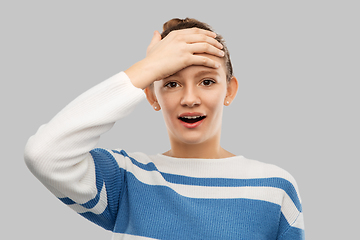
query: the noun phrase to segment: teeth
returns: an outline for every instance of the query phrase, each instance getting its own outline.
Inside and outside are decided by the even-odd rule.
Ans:
[[[193,119],[199,118],[202,116],[185,116],[182,118]]]

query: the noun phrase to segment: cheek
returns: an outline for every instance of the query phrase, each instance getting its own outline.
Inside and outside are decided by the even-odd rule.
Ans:
[[[214,108],[222,108],[226,94],[226,91],[220,90],[216,90],[218,91],[210,91],[206,93],[206,97],[204,99],[203,97],[203,102],[207,104],[208,106],[212,106]]]
[[[159,94],[157,98],[160,105],[162,109],[163,110],[167,111],[171,111],[171,109],[173,109],[177,102],[177,98],[176,95],[172,94]]]
[[[177,113],[176,110],[178,105],[179,105],[178,101],[178,97],[174,96],[174,94],[160,94],[158,97],[158,102],[161,108],[162,113],[165,121],[167,125],[171,124],[172,120]]]

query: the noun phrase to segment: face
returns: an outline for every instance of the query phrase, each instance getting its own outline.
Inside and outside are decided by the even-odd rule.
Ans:
[[[214,56],[209,56],[213,59],[219,62],[222,66],[218,69],[214,69],[202,66],[190,66],[165,79],[154,82],[154,91],[157,101],[161,108],[171,142],[181,144],[194,144],[205,143],[208,141],[215,141],[220,139],[223,108],[225,102],[228,88],[224,64],[223,60]]]

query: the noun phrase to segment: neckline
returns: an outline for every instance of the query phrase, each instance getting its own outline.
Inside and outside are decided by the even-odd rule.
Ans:
[[[213,159],[197,158],[179,158],[167,156],[159,153],[150,158],[156,166],[159,171],[165,173],[169,173],[183,176],[200,177],[207,177],[211,176],[213,177],[222,176],[224,177],[223,173],[228,173],[232,171],[238,172],[239,166],[241,166],[248,161],[244,156],[235,156],[224,158]],[[235,175],[238,173],[234,173]]]
[[[218,161],[231,160],[239,158],[245,158],[241,155],[237,155],[229,157],[223,158],[181,158],[168,156],[161,153],[157,153],[156,156],[161,157],[161,158],[176,161],[210,161]]]

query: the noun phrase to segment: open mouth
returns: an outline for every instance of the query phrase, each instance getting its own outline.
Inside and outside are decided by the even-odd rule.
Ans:
[[[205,118],[207,117],[205,116],[182,116],[184,117],[179,117],[179,120],[184,121],[182,122],[190,123],[190,124],[198,122],[204,119]]]

